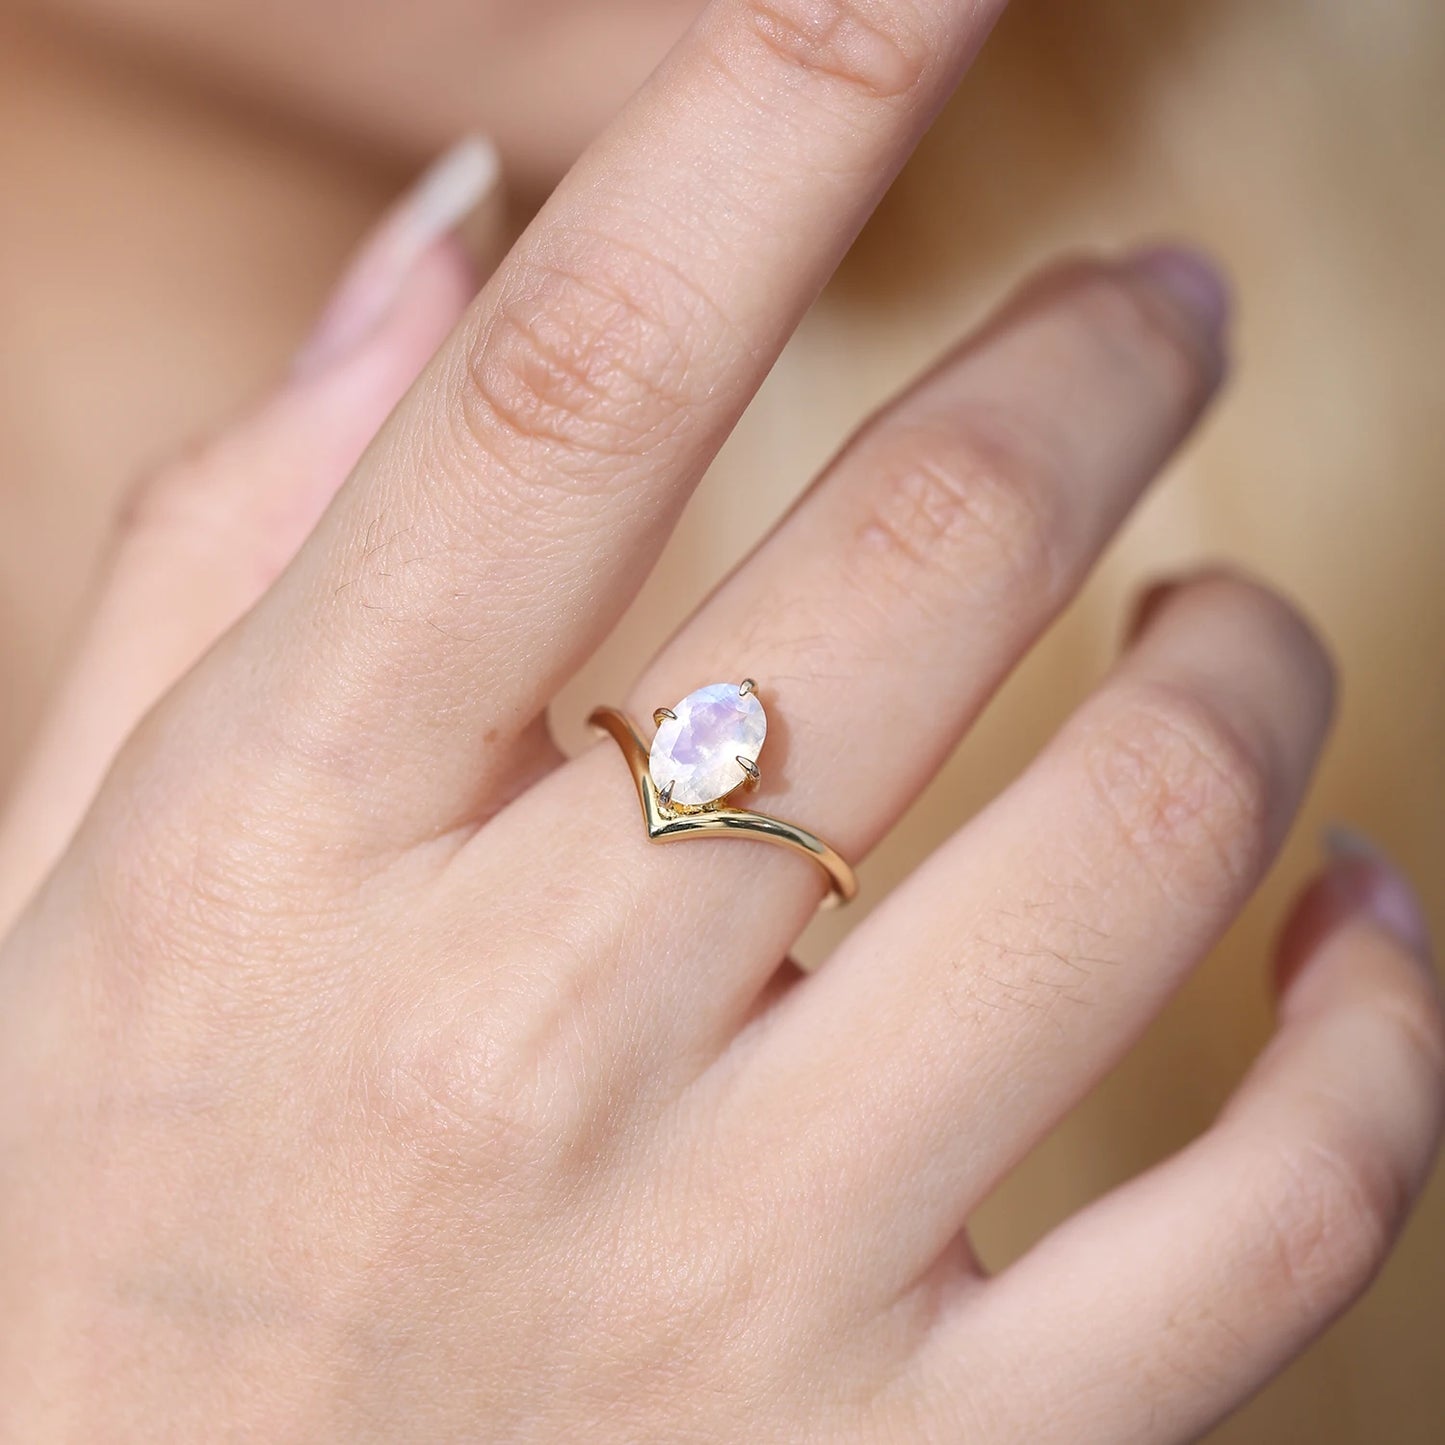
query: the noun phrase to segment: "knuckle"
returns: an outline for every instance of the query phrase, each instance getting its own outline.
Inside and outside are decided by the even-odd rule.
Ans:
[[[225,434],[197,439],[131,486],[125,493],[115,519],[116,542],[122,551],[156,551],[222,567],[227,574],[242,570],[264,587],[285,567],[294,530],[270,499],[273,489],[259,484],[246,445],[233,435]]]
[[[1267,1173],[1258,1199],[1262,1286],[1266,1297],[1288,1300],[1304,1322],[1321,1322],[1341,1310],[1370,1284],[1387,1258],[1408,1207],[1409,1185],[1384,1151],[1358,1133],[1344,1141],[1295,1143],[1281,1152],[1276,1167]]]
[[[700,1207],[696,1193],[684,1201],[671,1198],[668,1180],[658,1187],[659,1203],[646,1211],[644,1235],[651,1241],[649,1248],[658,1267],[647,1270],[639,1288],[638,1277],[616,1278],[601,1299],[603,1317],[623,1326],[626,1337],[644,1341],[686,1330],[694,1339],[721,1342],[737,1334],[739,1325],[748,1322],[769,1298],[771,1284],[757,1258],[763,1250],[754,1220],[735,1204],[736,1193],[717,1192]],[[655,1347],[645,1353],[657,1356]]]
[[[211,439],[193,441],[150,473],[144,475],[126,490],[116,515],[115,528],[119,542],[148,544],[159,539],[170,545],[179,542],[188,546],[215,540],[225,530],[214,480],[221,459],[219,444]]]
[[[807,78],[836,83],[872,99],[887,100],[903,95],[915,88],[928,72],[935,52],[911,7],[894,3],[880,5],[870,0],[747,0],[738,7],[746,36],[775,61]]]
[[[217,1039],[230,1051],[311,1027],[312,989],[318,965],[343,955],[351,937],[348,923],[329,888],[301,867],[279,868],[269,842],[221,824],[209,809],[193,808],[125,829],[124,846],[114,850],[106,884],[104,919],[91,972],[97,1009],[141,1028],[141,1019],[184,1019],[189,1034]]]
[[[372,1067],[377,1071],[368,1088],[388,1135],[408,1151],[448,1161],[464,1153],[470,1158],[487,1160],[489,1175],[513,1181],[519,1172],[539,1170],[549,1159],[547,1119],[537,1069],[526,1065],[497,1029],[478,1019],[448,1019],[429,1014],[410,1018],[377,1049]]]
[[[1247,885],[1263,863],[1268,841],[1272,780],[1267,764],[1217,705],[1201,692],[1156,682],[1133,685],[1091,745],[1090,769],[1094,785],[1131,856],[1165,892],[1210,896],[1222,881],[1233,892]]]
[[[871,473],[854,552],[859,565],[899,584],[908,596],[919,596],[920,579],[934,578],[947,591],[943,601],[955,602],[961,577],[995,597],[1026,587],[1030,596],[1053,596],[1061,587],[1063,570],[1058,552],[1058,519],[1043,467],[1025,440],[998,422],[972,418],[966,425],[946,430],[899,426],[886,426],[858,460]]]
[[[158,466],[136,479],[123,493],[115,520],[116,529],[122,536],[147,532],[158,525],[162,526],[187,507],[198,492],[204,490],[204,479],[213,474],[219,445],[215,438],[200,437],[192,439]]]
[[[576,1028],[564,998],[547,1005],[516,979],[516,963],[499,954],[488,961],[486,1002],[441,995],[378,1010],[387,1019],[372,1055],[377,1072],[371,1090],[388,1135],[408,1151],[446,1168],[459,1158],[488,1161],[487,1175],[509,1186],[520,1177],[538,1178],[571,1157],[580,1169],[583,1159],[594,1159],[608,1125],[609,1100],[595,1098],[584,1086],[584,1072],[575,1055]]]
[[[104,878],[106,928],[117,976],[126,989],[137,979],[158,983],[209,974],[216,978],[301,979],[330,957],[340,963],[355,947],[352,907],[356,882],[376,865],[366,844],[339,845],[333,804],[308,786],[315,762],[299,751],[298,732],[269,716],[233,716],[200,747],[195,743],[194,709],[177,701],[155,707],[120,748],[92,814],[94,837],[110,862]]]
[[[598,246],[583,267],[526,265],[469,353],[462,399],[464,429],[488,448],[545,448],[551,464],[584,476],[601,462],[625,463],[641,457],[665,440],[690,405],[688,382],[692,296],[675,296],[670,304],[649,294],[655,287],[648,260],[617,246]]]

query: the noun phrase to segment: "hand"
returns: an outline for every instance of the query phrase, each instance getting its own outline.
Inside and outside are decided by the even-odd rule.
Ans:
[[[1441,1118],[1442,1026],[1414,904],[1382,863],[1346,859],[1325,871],[1284,936],[1279,1033],[1216,1127],[1188,1151],[1082,1213],[995,1280],[982,1277],[961,1235],[971,1209],[1130,1043],[1246,899],[1296,810],[1330,713],[1330,666],[1291,608],[1252,582],[1210,573],[1153,594],[1121,663],[1033,766],[865,920],[813,979],[778,965],[824,891],[811,863],[747,841],[650,847],[612,744],[563,762],[541,721],[549,698],[606,633],[662,545],[685,496],[983,34],[998,4],[720,0],[574,171],[393,412],[305,543],[332,487],[462,309],[469,280],[445,228],[484,171],[464,154],[398,215],[365,255],[297,375],[259,412],[152,483],[131,513],[87,645],[6,823],[1,852],[15,920],[0,960],[0,1437],[18,1440],[385,1440],[1176,1441],[1195,1435],[1275,1371],[1368,1281],[1428,1168]],[[1053,269],[861,431],[803,500],[653,662],[629,703],[638,716],[707,682],[756,676],[776,727],[756,805],[802,821],[858,858],[920,790],[996,684],[1061,606],[1221,378],[1224,296],[1208,270],[1180,252]],[[153,696],[264,590],[256,604],[136,726],[68,846],[88,785]]]

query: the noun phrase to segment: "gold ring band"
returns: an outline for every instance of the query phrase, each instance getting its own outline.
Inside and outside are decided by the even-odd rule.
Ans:
[[[811,858],[826,873],[832,890],[824,905],[846,903],[857,894],[857,880],[854,870],[840,854],[810,831],[774,817],[717,803],[695,810],[682,810],[664,800],[652,776],[649,750],[628,717],[615,707],[596,707],[587,720],[592,727],[611,736],[622,751],[636,786],[649,840],[658,843],[697,837],[734,837],[764,841]]]

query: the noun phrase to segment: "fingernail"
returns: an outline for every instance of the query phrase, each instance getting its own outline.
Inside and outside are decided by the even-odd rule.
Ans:
[[[457,228],[495,189],[500,178],[500,162],[495,148],[486,137],[474,136],[463,140],[438,159],[384,216],[352,260],[307,341],[301,347],[292,366],[296,374],[311,375],[355,350],[385,319],[418,261],[432,246]]]
[[[1336,870],[1336,885],[1353,909],[1363,913],[1402,942],[1420,958],[1429,960],[1432,950],[1429,924],[1421,900],[1404,874],[1374,841],[1347,825],[1335,824],[1325,830],[1323,841],[1326,852]]]
[[[1136,250],[1125,257],[1125,263],[1134,273],[1147,279],[1162,291],[1215,342],[1222,341],[1231,309],[1231,291],[1222,269],[1203,253],[1190,247],[1175,245],[1153,245]]]

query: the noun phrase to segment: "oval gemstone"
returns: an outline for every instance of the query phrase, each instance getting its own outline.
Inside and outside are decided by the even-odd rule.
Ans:
[[[671,801],[689,808],[718,801],[741,785],[748,775],[738,758],[742,757],[755,764],[766,734],[766,715],[755,693],[743,694],[737,684],[715,684],[695,690],[675,706],[676,718],[661,721],[650,750],[650,774],[660,792],[672,784]]]

